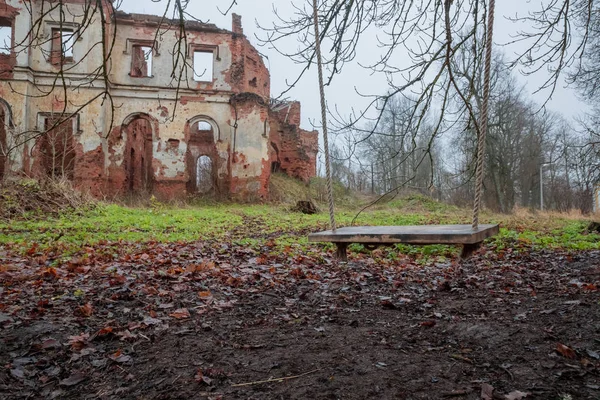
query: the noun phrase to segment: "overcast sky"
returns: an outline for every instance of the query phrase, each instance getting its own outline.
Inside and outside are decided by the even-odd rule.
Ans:
[[[257,22],[264,26],[270,26],[274,19],[272,9],[274,5],[282,15],[287,16],[293,12],[292,0],[237,0],[239,4],[233,7],[232,11],[241,15],[245,34],[266,58],[265,62],[271,72],[271,86],[272,96],[276,97],[287,88],[286,81],[293,81],[301,68],[268,47],[260,47],[255,36],[264,37],[264,33],[257,27]],[[347,67],[343,72],[326,91],[329,107],[335,106],[344,113],[349,113],[353,109],[363,109],[368,101],[356,93],[371,94],[383,94],[388,89],[383,76],[371,75],[369,71],[356,66]],[[497,16],[495,30],[495,40],[497,44],[506,43],[520,28],[503,17],[512,16],[517,12],[524,14],[529,8],[539,7],[541,0],[502,0],[497,3]],[[315,120],[319,126],[319,103],[316,73],[313,69],[298,86],[291,91],[288,96],[301,101],[303,109],[303,126],[308,129]],[[222,28],[231,29],[231,15],[224,16],[219,12],[218,7],[224,10],[229,0],[192,0],[187,10],[197,18],[213,23]],[[561,113],[567,117],[574,117],[584,109],[585,105],[577,99],[575,92],[562,84],[549,104],[549,109]],[[166,1],[154,2],[147,0],[123,0],[120,9],[127,12],[158,14],[163,12]],[[380,51],[368,41],[360,47],[359,60],[365,62],[376,58]],[[525,84],[531,93],[543,80],[543,76],[520,78],[520,82]],[[518,50],[517,46],[504,48],[505,54],[509,57]],[[540,104],[544,99],[541,95],[533,98]],[[302,4],[303,0],[293,0],[297,4]]]

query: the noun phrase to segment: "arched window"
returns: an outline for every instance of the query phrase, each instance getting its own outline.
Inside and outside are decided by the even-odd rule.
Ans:
[[[197,120],[191,124],[190,129],[190,142],[194,143],[203,144],[214,144],[214,132],[213,125],[209,122],[205,120]]]
[[[197,131],[203,132],[210,131],[212,132],[213,129],[211,124],[209,122],[202,120],[201,120],[196,123],[196,127]]]
[[[196,192],[203,194],[210,192],[213,188],[214,184],[213,173],[213,163],[211,158],[207,155],[203,155],[197,158],[196,165]]]

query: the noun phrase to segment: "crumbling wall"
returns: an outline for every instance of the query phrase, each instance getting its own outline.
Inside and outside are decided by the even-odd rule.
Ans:
[[[12,26],[13,32],[15,28],[16,18],[19,14],[19,8],[7,3],[7,0],[0,0],[0,23],[4,26]],[[13,72],[16,62],[16,52],[14,50],[9,54],[0,54],[0,80],[7,80],[13,78]],[[15,42],[13,34],[12,39],[12,45],[14,46]]]
[[[308,164],[314,161],[311,133],[299,129],[299,105],[291,120],[276,122],[280,116],[272,116],[269,110],[270,76],[261,56],[243,34],[240,15],[232,15],[232,32],[195,21],[186,22],[188,48],[184,52],[191,55],[195,50],[213,53],[212,78],[194,81],[191,58],[175,74],[189,79],[178,88],[172,74],[172,51],[178,40],[178,29],[163,32],[159,43],[154,42],[156,29],[162,17],[121,13],[106,16],[109,25],[103,28],[98,17],[74,42],[72,61],[52,56],[52,35],[61,18],[57,9],[46,15],[40,36],[32,47],[18,51],[6,80],[0,80],[0,99],[8,103],[5,114],[12,113],[14,123],[5,135],[9,142],[17,136],[25,143],[10,155],[9,169],[31,176],[48,176],[48,140],[55,136],[58,126],[67,127],[69,167],[64,175],[77,186],[98,196],[120,196],[132,193],[151,193],[164,200],[206,193],[198,188],[199,159],[214,182],[212,192],[230,195],[243,200],[266,198],[271,171],[273,141],[282,149],[283,167],[293,175],[304,179],[312,173]],[[105,88],[102,78],[68,91],[68,98],[58,89],[49,95],[57,72],[66,61],[70,65],[63,72],[68,86],[69,79],[79,79],[97,68],[103,61],[101,46],[96,46],[102,34],[111,35],[115,23],[117,27],[114,47],[109,62],[111,103],[98,96]],[[33,18],[22,13],[20,0],[0,0],[0,18],[9,11],[15,17],[14,38],[18,42],[28,34]],[[77,26],[82,14],[82,0],[64,0],[70,6],[64,22]],[[199,139],[198,120],[211,123],[211,134]],[[145,63],[141,47],[151,48],[152,63]],[[40,2],[33,2],[33,13],[40,13]],[[80,104],[87,104],[83,110],[76,110]],[[51,121],[58,121],[53,133]],[[273,123],[278,134],[273,136]],[[2,6],[8,2],[13,8]]]
[[[280,171],[284,172],[290,176],[308,182],[310,178],[316,176],[316,159],[318,151],[318,131],[305,131],[299,127],[301,116],[301,107],[299,102],[291,102],[286,105],[280,106],[276,109],[271,111],[270,126],[271,163],[270,166],[272,172]]]
[[[240,199],[264,198],[268,197],[268,184],[270,176],[270,170],[268,166],[269,155],[268,140],[268,105],[261,96],[251,93],[241,93],[231,98],[233,124],[234,128],[232,145],[231,170],[231,183],[230,192]]]

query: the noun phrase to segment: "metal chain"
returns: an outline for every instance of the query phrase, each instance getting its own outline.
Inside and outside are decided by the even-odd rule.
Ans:
[[[492,49],[493,43],[493,28],[494,20],[495,0],[489,0],[488,21],[484,78],[484,89],[482,107],[480,118],[480,133],[478,139],[476,174],[476,188],[473,212],[472,229],[477,231],[479,223],[479,214],[481,206],[481,201],[483,186],[485,146],[488,124],[488,113],[490,89]]]
[[[324,88],[322,65],[321,45],[320,40],[317,0],[313,0],[313,14],[315,37],[315,47],[317,59],[317,63],[319,83],[320,95],[322,124],[324,143],[325,160],[326,168],[326,176],[328,196],[329,210],[330,223],[332,231],[336,230],[332,184],[329,149],[327,124],[326,103]]]

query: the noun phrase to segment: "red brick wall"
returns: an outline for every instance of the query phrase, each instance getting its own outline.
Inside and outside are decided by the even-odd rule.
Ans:
[[[307,131],[299,128],[300,120],[300,102],[292,102],[289,107],[284,108],[276,112],[271,112],[270,125],[271,157],[271,165],[277,162],[281,171],[292,177],[300,179],[306,182],[312,177],[316,176],[316,159],[318,151],[318,131]]]

